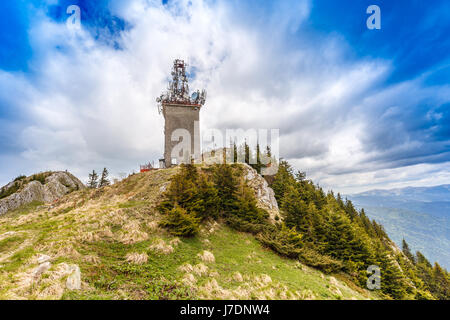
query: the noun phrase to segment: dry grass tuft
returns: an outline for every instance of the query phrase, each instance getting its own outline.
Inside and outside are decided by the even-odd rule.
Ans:
[[[313,292],[309,289],[305,289],[300,292],[298,291],[295,292],[299,300],[315,300],[316,298],[316,297]]]
[[[148,260],[148,255],[145,253],[140,254],[135,252],[136,253],[128,253],[126,257],[126,261],[130,263],[137,264],[139,265],[142,264],[146,263]]]
[[[335,286],[339,286],[339,283],[335,277],[331,276],[329,278],[330,285],[331,284]]]
[[[339,288],[333,285],[329,287],[329,289],[331,293],[338,296],[342,296],[342,293]]]
[[[175,238],[171,240],[170,239],[169,244],[176,247],[177,246],[181,243],[181,240],[179,238]]]
[[[123,226],[123,230],[120,231],[118,237],[118,241],[119,241],[125,244],[132,244],[144,241],[148,239],[149,237],[147,233],[140,230],[140,226],[139,222],[135,220],[132,220]]]
[[[184,264],[178,267],[178,271],[179,269],[180,271],[188,273],[193,271],[193,266],[191,264],[187,263],[188,264]]]
[[[207,275],[208,271],[208,267],[202,263],[196,264],[198,265],[193,266],[193,268],[192,272],[198,275],[198,276],[202,276]]]
[[[190,286],[194,285],[197,281],[195,277],[190,273],[188,273],[183,277],[182,282],[187,285]]]
[[[174,252],[174,248],[170,245],[166,244],[164,240],[160,239],[158,239],[154,244],[150,246],[150,249],[155,252],[157,253],[164,254],[169,254]]]
[[[98,233],[90,231],[82,233],[76,239],[82,242],[96,242],[100,240],[100,237]]]
[[[201,232],[205,235],[209,235],[213,233],[219,229],[220,228],[220,224],[213,220],[212,221],[208,221],[204,226]]]
[[[271,283],[272,281],[271,277],[265,274],[261,274],[263,275],[257,276],[255,278],[255,282],[258,286],[263,287]]]
[[[242,276],[240,272],[235,272],[232,277],[233,280],[238,282],[242,282],[244,281]]]
[[[212,293],[216,292],[221,291],[222,288],[219,286],[217,280],[213,278],[214,279],[210,279],[212,280],[207,281],[203,287],[206,290]]]
[[[157,230],[158,228],[158,222],[156,221],[153,221],[149,222],[147,226],[148,226],[149,229],[153,230]]]
[[[98,256],[94,255],[85,255],[87,256],[83,256],[83,261],[84,261],[88,263],[96,265],[100,264],[100,258]]]
[[[204,250],[203,253],[199,254],[198,255],[203,262],[209,263],[213,263],[215,262],[215,258],[213,254],[211,252]]]
[[[15,287],[10,289],[9,296],[12,299],[25,299],[31,296],[38,299],[44,299],[48,300],[61,299],[65,289],[64,277],[70,273],[70,267],[65,263],[61,263],[50,269],[44,268],[46,270],[36,277],[36,272],[37,268],[31,269],[27,271],[16,274],[14,278]],[[47,277],[41,277],[44,273]]]

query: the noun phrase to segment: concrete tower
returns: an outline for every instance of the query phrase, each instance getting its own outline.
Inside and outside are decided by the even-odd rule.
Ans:
[[[172,72],[172,80],[169,84],[168,91],[157,98],[159,112],[163,114],[165,121],[165,127],[164,132],[165,136],[164,153],[164,163],[165,167],[169,167],[174,164],[189,163],[193,160],[199,160],[201,156],[199,120],[200,109],[204,105],[206,97],[205,89],[201,92],[198,90],[191,95],[189,93],[188,79],[186,75],[186,65],[183,60],[175,59]]]

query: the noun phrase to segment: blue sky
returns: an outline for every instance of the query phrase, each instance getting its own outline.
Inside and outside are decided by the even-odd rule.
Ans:
[[[19,175],[44,170],[69,169],[84,179],[90,170],[109,167],[113,175],[137,170],[139,163],[158,159],[162,152],[162,120],[156,111],[155,98],[165,87],[172,58],[186,58],[195,69],[191,87],[206,87],[209,93],[206,107],[202,112],[202,128],[279,128],[281,137],[280,154],[323,186],[347,192],[379,188],[450,183],[450,3],[446,1],[324,1],[187,1],[103,0],[99,1],[50,0],[46,1],[3,1],[0,6],[0,185]],[[66,26],[66,8],[72,4],[80,6],[82,30],[74,34]],[[374,3],[381,8],[381,30],[368,30],[366,8]]]

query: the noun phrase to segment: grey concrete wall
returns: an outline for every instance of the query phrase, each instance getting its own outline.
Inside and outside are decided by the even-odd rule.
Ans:
[[[195,159],[200,159],[200,141],[199,118],[200,108],[191,106],[171,104],[165,104],[163,107],[163,113],[165,120],[165,143],[164,156],[166,167],[169,167],[172,161],[172,158],[177,158],[177,164],[190,162],[191,157]],[[179,136],[182,135],[189,140],[184,141]]]

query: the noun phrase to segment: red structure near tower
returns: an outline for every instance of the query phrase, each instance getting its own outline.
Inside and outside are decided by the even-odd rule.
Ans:
[[[141,173],[150,171],[155,169],[151,163],[149,162],[148,164],[140,165],[140,171]]]

